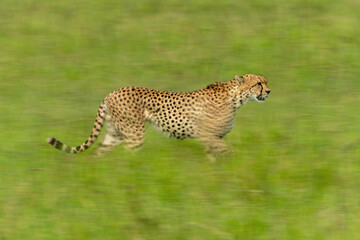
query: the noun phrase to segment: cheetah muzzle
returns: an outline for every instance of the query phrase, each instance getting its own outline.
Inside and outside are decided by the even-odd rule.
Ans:
[[[57,149],[70,153],[79,153],[84,151],[94,144],[100,133],[105,122],[106,122],[107,131],[101,143],[97,149],[97,153],[105,153],[121,143],[131,149],[143,145],[145,134],[145,122],[149,122],[167,136],[179,139],[195,138],[202,142],[210,157],[226,150],[227,146],[223,141],[223,137],[230,132],[233,126],[236,111],[243,105],[252,100],[263,103],[270,92],[266,78],[260,75],[248,74],[242,76],[237,75],[231,80],[224,82],[217,82],[195,91],[186,92],[163,91],[137,87],[127,87],[118,89],[109,94],[100,105],[92,131],[87,140],[81,145],[74,147],[69,146],[52,137],[48,138],[48,143]]]

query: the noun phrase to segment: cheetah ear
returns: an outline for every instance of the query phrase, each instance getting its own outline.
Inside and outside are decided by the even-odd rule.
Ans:
[[[235,75],[235,80],[236,80],[241,84],[245,83],[244,82],[244,80],[243,76]]]

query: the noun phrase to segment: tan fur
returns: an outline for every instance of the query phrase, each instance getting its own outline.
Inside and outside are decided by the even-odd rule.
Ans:
[[[72,153],[79,153],[91,146],[98,136],[105,118],[107,125],[107,132],[97,152],[108,151],[123,141],[128,148],[135,148],[143,144],[145,135],[145,121],[149,122],[168,136],[180,139],[191,138],[196,138],[204,144],[208,153],[213,154],[224,151],[226,147],[222,139],[233,128],[235,111],[250,100],[263,102],[270,92],[265,77],[253,74],[247,74],[241,77],[236,75],[231,81],[215,83],[196,91],[190,92],[179,92],[163,91],[137,87],[131,87],[121,88],[110,93],[104,100],[99,109],[97,118],[92,133],[86,142],[77,147],[69,147],[54,138],[49,138],[48,142],[56,148]]]

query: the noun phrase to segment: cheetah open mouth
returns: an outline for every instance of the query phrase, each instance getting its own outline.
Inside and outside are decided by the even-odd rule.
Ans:
[[[260,95],[256,97],[255,100],[259,102],[265,102],[265,97],[264,97]]]

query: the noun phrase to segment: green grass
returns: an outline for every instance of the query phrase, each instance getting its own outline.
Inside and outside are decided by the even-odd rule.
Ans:
[[[359,93],[360,57],[359,4],[357,0],[237,1],[176,0],[158,1],[145,0],[133,1],[104,0],[89,1],[1,0],[0,7],[0,240],[33,239],[71,240],[94,239],[212,240],[229,239],[314,239],[339,240],[360,239],[360,123]],[[83,142],[90,132],[99,103],[111,90],[132,85],[168,90],[191,91],[216,81],[227,81],[235,74],[258,73],[268,77],[272,93],[265,104],[251,103],[239,109],[233,131],[225,138],[234,151],[214,164],[207,162],[202,146],[195,140],[179,141],[165,138],[149,127],[144,147],[134,154],[126,151],[121,146],[106,157],[96,158],[91,149],[80,155],[67,155],[50,147],[46,142],[47,137],[54,136],[72,146]]]

